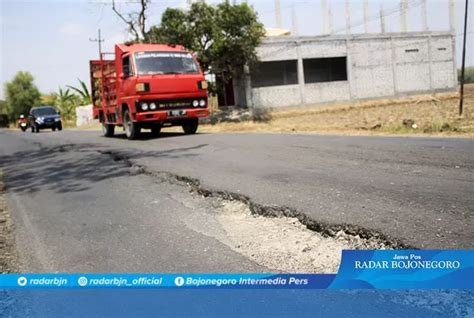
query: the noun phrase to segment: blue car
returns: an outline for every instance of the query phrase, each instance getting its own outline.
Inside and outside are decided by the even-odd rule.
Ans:
[[[40,129],[51,128],[54,132],[56,129],[61,132],[62,128],[62,123],[61,119],[60,114],[54,107],[50,106],[40,106],[31,108],[29,116],[31,131],[38,133]]]

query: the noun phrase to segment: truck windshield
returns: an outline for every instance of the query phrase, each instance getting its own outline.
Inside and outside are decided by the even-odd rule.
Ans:
[[[135,57],[138,75],[157,74],[183,74],[198,73],[199,69],[191,54],[187,53],[171,52],[140,52],[135,54]]]

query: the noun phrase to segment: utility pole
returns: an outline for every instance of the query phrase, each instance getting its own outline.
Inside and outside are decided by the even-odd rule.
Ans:
[[[298,32],[298,25],[296,13],[295,9],[295,5],[293,3],[292,8],[292,35],[296,36],[299,35]]]
[[[101,31],[102,30],[98,29],[98,38],[94,39],[89,38],[89,41],[94,42],[98,42],[99,56],[101,60],[102,58],[102,52],[101,45],[103,41],[104,43],[104,39],[102,38],[101,37]]]
[[[333,34],[333,18],[332,11],[330,6],[328,6],[328,13],[327,11],[328,17],[328,28],[329,34]]]
[[[321,12],[323,23],[323,34],[328,34],[329,32],[328,13],[328,11],[327,0],[321,0],[320,2],[321,8]]]
[[[274,2],[275,8],[275,14],[276,24],[277,28],[282,29],[283,27],[283,25],[281,13],[281,9],[280,0],[275,0],[275,4]]]
[[[468,18],[468,0],[465,0],[465,8],[464,29],[463,41],[462,62],[461,72],[460,85],[460,92],[459,111],[459,115],[462,116],[463,112],[463,101],[464,85],[465,67],[466,45],[467,24]]]
[[[408,4],[407,0],[401,0],[400,5],[400,10],[401,14],[400,19],[400,32],[405,33],[407,32],[407,18]]]
[[[384,34],[385,32],[385,21],[384,17],[385,17],[383,5],[381,3],[380,8],[380,21],[381,33]]]
[[[455,32],[455,1],[453,0],[449,0],[449,6],[448,10],[449,14],[449,24],[450,32],[454,34]]]
[[[369,31],[368,21],[369,17],[369,7],[368,0],[364,0],[363,3],[363,9],[364,27],[364,33],[366,33],[366,35]]]
[[[345,5],[346,23],[346,33],[348,36],[351,32],[351,28],[350,11],[350,5],[349,0],[345,0]]]
[[[422,9],[421,7],[422,15],[422,31],[426,32],[428,31],[427,14],[427,5],[426,1],[428,0],[422,0]]]

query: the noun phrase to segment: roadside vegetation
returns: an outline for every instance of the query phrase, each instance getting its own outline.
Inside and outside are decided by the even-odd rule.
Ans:
[[[465,70],[465,83],[474,83],[474,66],[470,66],[472,67],[466,67]],[[458,70],[458,81],[460,81],[461,77],[461,70]]]
[[[15,126],[17,120],[21,114],[27,116],[31,108],[35,106],[47,105],[54,106],[61,112],[65,126],[75,126],[76,111],[76,107],[90,104],[90,94],[87,86],[83,81],[79,80],[79,84],[77,87],[69,85],[64,88],[59,86],[58,91],[47,94],[42,94],[35,84],[33,76],[28,72],[20,71],[15,75],[13,79],[5,84],[5,89],[6,101],[0,101],[0,115],[8,118],[11,126]]]
[[[408,97],[404,98],[378,100],[343,104],[297,108],[281,110],[268,110],[255,116],[239,122],[223,122],[212,125],[210,124],[201,126],[200,132],[259,132],[304,133],[372,134],[411,134],[474,135],[474,84],[465,85],[465,99],[463,116],[458,116],[458,93],[449,93]]]

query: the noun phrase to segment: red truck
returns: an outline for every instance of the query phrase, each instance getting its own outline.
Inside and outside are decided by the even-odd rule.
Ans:
[[[135,139],[140,135],[141,129],[150,129],[153,135],[159,134],[162,127],[181,126],[186,134],[194,134],[198,127],[198,118],[208,116],[207,83],[195,57],[181,46],[173,46],[158,44],[117,44],[112,58],[106,59],[109,53],[102,53],[99,60],[90,60],[91,86],[94,118],[101,122],[104,136],[113,137],[116,125],[123,127],[128,139]]]

